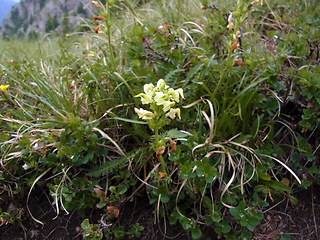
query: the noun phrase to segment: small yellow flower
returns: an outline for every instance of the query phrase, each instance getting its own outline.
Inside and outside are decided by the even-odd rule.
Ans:
[[[170,110],[166,115],[166,117],[170,117],[172,120],[175,119],[175,118],[177,115],[179,119],[181,119],[180,110],[179,108],[173,109],[172,107]]]
[[[138,109],[136,108],[134,109],[137,114],[138,114],[139,118],[142,118],[144,120],[149,120],[154,118],[155,117],[154,113],[153,113],[149,111],[145,110],[142,108]]]
[[[7,90],[7,88],[11,85],[0,85],[0,87],[1,91],[6,92]]]
[[[64,35],[67,37],[69,37],[69,34],[67,33]]]

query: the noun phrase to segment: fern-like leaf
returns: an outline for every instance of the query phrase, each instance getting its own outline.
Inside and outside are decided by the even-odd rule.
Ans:
[[[121,158],[119,159],[108,161],[99,166],[98,166],[90,171],[85,175],[92,177],[98,177],[107,175],[114,171],[117,168],[122,167],[126,164],[128,160],[124,158]]]

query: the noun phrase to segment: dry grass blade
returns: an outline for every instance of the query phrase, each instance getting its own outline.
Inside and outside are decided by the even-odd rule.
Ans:
[[[228,161],[231,165],[233,170],[232,173],[232,175],[230,179],[226,185],[223,189],[220,197],[221,202],[224,206],[229,208],[233,208],[233,206],[231,206],[223,202],[222,199],[225,193],[229,188],[233,182],[235,178],[236,173],[236,169],[235,164],[229,151],[225,149],[226,151],[226,153],[228,157]]]
[[[97,128],[95,128],[95,127],[91,129],[94,131],[95,131],[99,132],[102,136],[110,141],[117,149],[119,154],[124,157],[127,158],[126,154],[124,152],[115,141],[111,138],[105,133],[101,130]]]
[[[62,168],[62,173],[64,174],[62,179],[56,189],[55,196],[55,200],[56,210],[57,214],[56,217],[53,218],[53,220],[57,218],[59,214],[58,196],[58,192],[62,184],[65,180],[67,177],[71,183],[71,179],[67,176],[67,172],[74,166],[70,166],[66,171],[63,169]],[[66,209],[63,204],[62,195],[61,191],[60,193],[60,203],[63,209],[67,214],[68,216],[69,212]]]
[[[197,46],[196,45],[192,37],[189,33],[189,32],[182,28],[181,27],[180,31],[184,32],[191,41],[193,46]]]
[[[27,201],[26,203],[28,212],[33,220],[42,225],[44,225],[44,223],[39,220],[36,219],[32,214],[29,208],[29,200],[31,192],[37,182],[47,173],[52,169],[50,168],[49,168],[35,179],[31,187],[27,196]]]
[[[275,161],[279,163],[284,167],[295,177],[299,184],[301,184],[301,181],[297,175],[285,164],[281,161],[271,156],[263,154],[260,155],[262,156],[273,159]]]

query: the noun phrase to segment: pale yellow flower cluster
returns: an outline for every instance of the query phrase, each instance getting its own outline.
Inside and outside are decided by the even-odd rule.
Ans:
[[[137,95],[134,97],[140,97],[142,104],[155,104],[158,106],[162,106],[162,110],[166,113],[166,117],[173,119],[177,116],[181,119],[180,112],[180,108],[171,108],[180,101],[180,97],[184,99],[183,90],[180,88],[176,90],[166,85],[165,81],[162,79],[160,79],[155,87],[152,83],[144,85],[144,92]],[[135,108],[135,112],[139,115],[139,118],[146,120],[154,119],[155,115],[153,112],[146,110],[142,108],[139,109]]]

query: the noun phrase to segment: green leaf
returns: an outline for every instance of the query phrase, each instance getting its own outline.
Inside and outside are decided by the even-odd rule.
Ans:
[[[92,177],[98,177],[106,175],[113,172],[118,168],[126,163],[128,160],[124,158],[119,158],[121,159],[118,159],[107,161],[101,165],[99,167],[99,165],[85,175]]]
[[[266,201],[260,201],[259,204],[261,207],[268,207],[269,205],[270,204]]]
[[[130,119],[123,118],[119,117],[114,117],[112,118],[108,118],[110,119],[123,121],[137,124],[148,124],[147,122],[141,121]]]
[[[252,233],[245,231],[243,231],[240,236],[240,239],[243,240],[251,240],[252,238]]]
[[[191,229],[192,238],[194,239],[198,239],[202,237],[202,233],[199,227],[198,226],[196,227],[192,230]]]
[[[128,189],[126,185],[120,185],[118,188],[117,193],[121,195],[125,193],[127,190]]]
[[[165,137],[174,138],[184,138],[188,136],[189,135],[176,129],[172,129],[168,131],[163,134]]]
[[[250,216],[248,223],[249,221],[249,224],[253,226],[257,226],[259,223],[259,218],[256,216],[252,216],[251,218]]]
[[[240,222],[240,224],[242,227],[246,227],[249,223],[247,218],[242,218]]]
[[[109,189],[109,191],[113,193],[117,193],[116,187],[114,186],[110,186]]]
[[[278,181],[273,180],[269,181],[262,180],[260,181],[269,187],[277,191],[285,191],[289,193],[293,192],[292,191],[292,189],[283,183],[284,182]]]
[[[90,224],[88,219],[85,219],[81,224],[81,228],[86,232],[90,231],[91,229]]]
[[[93,159],[94,155],[94,151],[90,151],[85,157],[77,161],[76,164],[79,165],[85,164],[89,161]]]
[[[230,214],[236,218],[240,217],[239,216],[240,211],[239,210],[238,208],[230,208],[229,210]]]
[[[288,193],[288,197],[292,205],[296,206],[298,203],[299,202],[297,198],[289,194]]]
[[[259,178],[265,180],[269,181],[270,179],[271,181],[271,177],[267,174],[263,172],[260,172],[259,174]]]
[[[169,196],[165,195],[161,195],[160,200],[162,201],[160,202],[167,203],[168,203],[170,199]]]
[[[215,221],[213,221],[213,217],[212,216],[208,216],[207,218],[206,216],[205,222],[206,226],[208,226],[213,225],[211,224]]]
[[[223,224],[221,231],[222,233],[226,233],[230,232],[231,228],[229,224]]]
[[[213,221],[216,222],[220,222],[221,220],[221,216],[220,212],[216,211],[215,210],[213,217]]]
[[[185,217],[179,219],[180,223],[183,227],[185,230],[189,230],[191,228],[191,224],[190,220]]]

